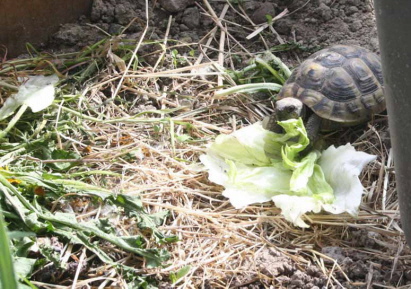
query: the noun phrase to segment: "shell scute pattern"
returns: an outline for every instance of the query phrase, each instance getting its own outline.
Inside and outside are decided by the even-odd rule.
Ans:
[[[312,108],[317,114],[326,119],[330,119],[332,114],[335,103],[329,99],[325,97],[321,97],[323,98],[315,105]]]
[[[382,112],[385,108],[385,104],[382,73],[381,64],[379,58],[374,54],[363,48],[355,46],[340,45],[336,45],[315,53],[300,65],[292,74],[278,95],[278,99],[289,97],[297,97],[315,113],[324,119],[336,122],[348,124],[358,123],[367,120],[373,114]]]
[[[300,99],[303,100],[304,104],[311,108],[320,103],[321,103],[322,100],[323,102],[324,96],[321,92],[313,90],[307,89],[301,89],[300,93],[296,96]]]
[[[374,74],[375,76],[378,80],[378,82],[382,84],[383,82],[383,78],[382,69],[381,65],[380,60],[377,56],[371,53],[366,53],[362,58],[363,62],[364,61]]]
[[[369,110],[371,110],[375,104],[376,102],[374,96],[371,94],[361,95],[361,101],[365,108]]]
[[[371,94],[375,92],[379,89],[379,80],[375,76],[371,69],[369,67],[363,60],[358,58],[349,59],[344,63],[343,67],[351,76],[357,87],[362,94]]]
[[[353,116],[360,117],[361,115],[361,109],[362,105],[361,100],[358,99],[357,101],[353,102],[348,102],[346,106],[350,114],[355,115]]]
[[[378,91],[374,93],[373,94],[374,99],[376,99],[377,103],[380,103],[378,104],[384,106],[384,109],[381,110],[384,110],[385,108],[385,100],[383,88],[380,88],[379,91]]]
[[[326,78],[325,76],[328,70],[328,69],[318,63],[312,62],[302,67],[301,68],[299,72],[300,76],[300,80],[298,84],[302,87],[311,89],[315,90],[320,89],[323,85]]]
[[[343,64],[346,59],[343,55],[337,53],[332,51],[326,51],[323,53],[321,53],[317,56],[313,58],[314,62],[318,63],[324,67],[329,68],[339,67]]]
[[[336,102],[338,103],[334,103],[332,110],[332,116],[333,114],[336,118],[343,119],[346,112],[346,107],[345,103],[340,103]]]
[[[344,102],[349,101],[356,98],[361,93],[357,87],[351,76],[343,67],[337,67],[332,70],[333,73],[328,77],[320,91],[321,91],[323,95],[332,100],[338,102]]]

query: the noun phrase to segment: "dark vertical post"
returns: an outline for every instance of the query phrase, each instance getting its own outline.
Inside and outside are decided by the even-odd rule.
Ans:
[[[381,54],[384,78],[385,94],[387,102],[388,117],[394,157],[397,187],[398,192],[402,225],[409,246],[411,246],[411,0],[374,0]]]

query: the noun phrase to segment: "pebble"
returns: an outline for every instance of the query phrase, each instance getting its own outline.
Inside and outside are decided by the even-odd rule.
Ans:
[[[159,3],[161,7],[169,12],[174,13],[182,11],[184,9],[189,6],[194,4],[194,0],[159,0]]]

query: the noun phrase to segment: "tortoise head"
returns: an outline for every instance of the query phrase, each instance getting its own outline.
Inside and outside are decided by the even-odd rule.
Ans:
[[[303,116],[303,112],[304,104],[299,99],[291,97],[287,97],[277,101],[275,105],[275,111],[277,116],[280,121],[291,119],[296,119]]]

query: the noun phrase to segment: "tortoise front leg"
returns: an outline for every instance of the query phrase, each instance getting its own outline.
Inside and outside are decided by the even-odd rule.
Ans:
[[[310,142],[309,147],[310,148],[312,148],[315,144],[319,138],[320,128],[321,128],[322,118],[315,114],[312,114],[308,119],[306,125],[305,125],[308,137]]]

